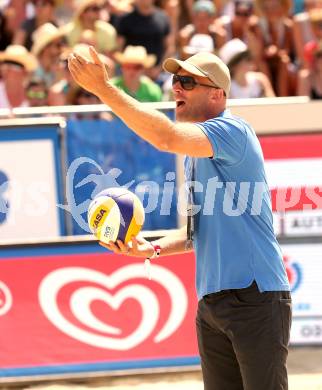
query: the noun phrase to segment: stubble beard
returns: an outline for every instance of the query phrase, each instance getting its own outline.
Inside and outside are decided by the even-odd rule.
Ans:
[[[193,108],[188,110],[188,109],[183,112],[176,113],[176,121],[179,122],[186,122],[190,123],[203,122],[208,119],[212,118],[211,114],[209,117],[208,112],[208,108],[203,106],[204,107],[198,106],[200,107],[193,107]]]

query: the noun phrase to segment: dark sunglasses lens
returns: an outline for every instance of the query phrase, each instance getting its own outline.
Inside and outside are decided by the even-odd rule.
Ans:
[[[180,82],[181,87],[185,90],[192,90],[195,86],[196,84],[193,78],[193,77],[188,76],[184,76],[174,75],[172,84],[173,86],[176,82]]]

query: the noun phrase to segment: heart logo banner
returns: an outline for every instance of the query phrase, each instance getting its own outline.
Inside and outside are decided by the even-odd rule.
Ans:
[[[94,242],[80,244],[40,245],[26,249],[8,248],[1,254],[0,269],[0,343],[0,377],[27,375],[44,375],[93,371],[101,371],[199,364],[195,331],[195,318],[197,301],[195,291],[194,256],[190,254],[165,257],[153,262],[151,280],[147,276],[143,260],[109,253]]]

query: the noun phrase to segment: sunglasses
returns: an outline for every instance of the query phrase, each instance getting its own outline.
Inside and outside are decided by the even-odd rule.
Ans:
[[[213,85],[199,83],[195,81],[195,79],[191,76],[186,76],[176,75],[177,74],[173,75],[172,84],[173,87],[177,82],[179,82],[181,87],[185,90],[192,90],[197,86],[203,86],[218,89],[222,89],[218,87]]]
[[[102,8],[98,6],[91,6],[87,8],[86,8],[85,12],[100,12]]]
[[[126,65],[126,63],[122,65],[123,68],[131,70],[137,70],[135,71],[142,70],[144,68],[143,65],[139,64],[133,64],[127,63]]]
[[[30,90],[28,91],[27,92],[27,97],[33,99],[43,99],[47,97],[47,93],[44,91],[36,91]]]

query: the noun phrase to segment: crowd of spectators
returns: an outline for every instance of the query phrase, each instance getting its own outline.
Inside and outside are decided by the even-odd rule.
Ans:
[[[0,0],[0,108],[8,108],[33,106],[86,104],[99,103],[97,98],[82,90],[71,79],[67,66],[68,55],[74,50],[87,56],[89,44],[95,47],[112,75],[114,84],[139,100],[153,102],[172,99],[170,76],[163,72],[162,65],[164,57],[173,56],[184,59],[200,51],[210,51],[221,57],[231,70],[232,84],[230,98],[247,98],[306,95],[313,99],[322,99],[322,0],[119,0]]]

